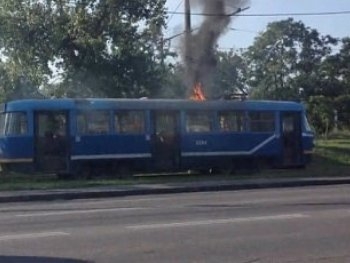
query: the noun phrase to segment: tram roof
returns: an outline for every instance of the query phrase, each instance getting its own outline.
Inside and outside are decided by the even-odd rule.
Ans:
[[[99,98],[79,99],[63,98],[61,99],[27,99],[11,101],[4,104],[0,107],[1,111],[15,111],[38,110],[60,110],[83,109],[130,109],[141,110],[145,109],[166,110],[180,110],[184,109],[191,110],[247,110],[260,110],[299,111],[304,109],[301,103],[290,101],[255,100],[217,100],[197,101],[181,99],[111,99]]]

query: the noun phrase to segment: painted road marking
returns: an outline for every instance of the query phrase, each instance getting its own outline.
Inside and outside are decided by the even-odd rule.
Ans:
[[[8,235],[0,236],[0,241],[18,240],[29,239],[43,238],[54,237],[65,236],[69,236],[70,234],[71,233],[61,232],[42,232],[40,233],[36,233],[18,234]]]
[[[146,208],[141,208],[135,207],[137,208],[119,208],[101,209],[97,209],[81,210],[65,211],[47,212],[39,213],[23,214],[19,214],[15,216],[17,217],[34,217],[53,216],[68,215],[87,214],[99,213],[114,212],[128,211],[141,210],[148,209]]]
[[[240,223],[255,222],[262,221],[279,220],[283,220],[298,219],[307,218],[310,216],[303,214],[287,214],[283,215],[275,215],[267,216],[236,218],[221,219],[207,220],[193,221],[181,222],[167,223],[155,224],[141,225],[137,225],[127,226],[126,229],[139,230],[155,229],[164,228],[184,227],[195,226],[211,225],[220,224]]]

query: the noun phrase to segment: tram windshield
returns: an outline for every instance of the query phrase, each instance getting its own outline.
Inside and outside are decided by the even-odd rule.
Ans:
[[[310,132],[312,132],[313,131],[311,127],[305,114],[303,116],[303,123],[305,130],[305,131]]]
[[[4,113],[0,114],[0,135],[4,136],[5,135],[22,135],[27,133],[27,118],[26,113],[22,112],[10,112],[8,113]]]

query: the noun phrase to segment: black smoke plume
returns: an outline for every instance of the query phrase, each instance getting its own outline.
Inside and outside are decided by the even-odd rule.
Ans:
[[[201,25],[197,28],[192,29],[192,31],[187,33],[184,38],[184,45],[183,60],[185,64],[186,78],[186,86],[189,87],[189,91],[190,93],[195,83],[200,82],[202,85],[205,93],[210,96],[209,88],[208,88],[211,78],[211,74],[215,68],[217,63],[215,57],[215,47],[219,38],[227,29],[231,21],[242,8],[247,7],[248,0],[191,0],[191,5],[200,7],[201,11],[204,15],[204,19]]]

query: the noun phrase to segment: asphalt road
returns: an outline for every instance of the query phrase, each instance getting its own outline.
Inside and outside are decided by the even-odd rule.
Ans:
[[[268,262],[350,262],[350,185],[337,186],[273,189],[226,192],[194,193],[150,196],[141,196],[107,199],[20,203],[0,203],[0,263],[18,263],[43,262],[47,263],[122,262],[240,262],[245,263]]]

